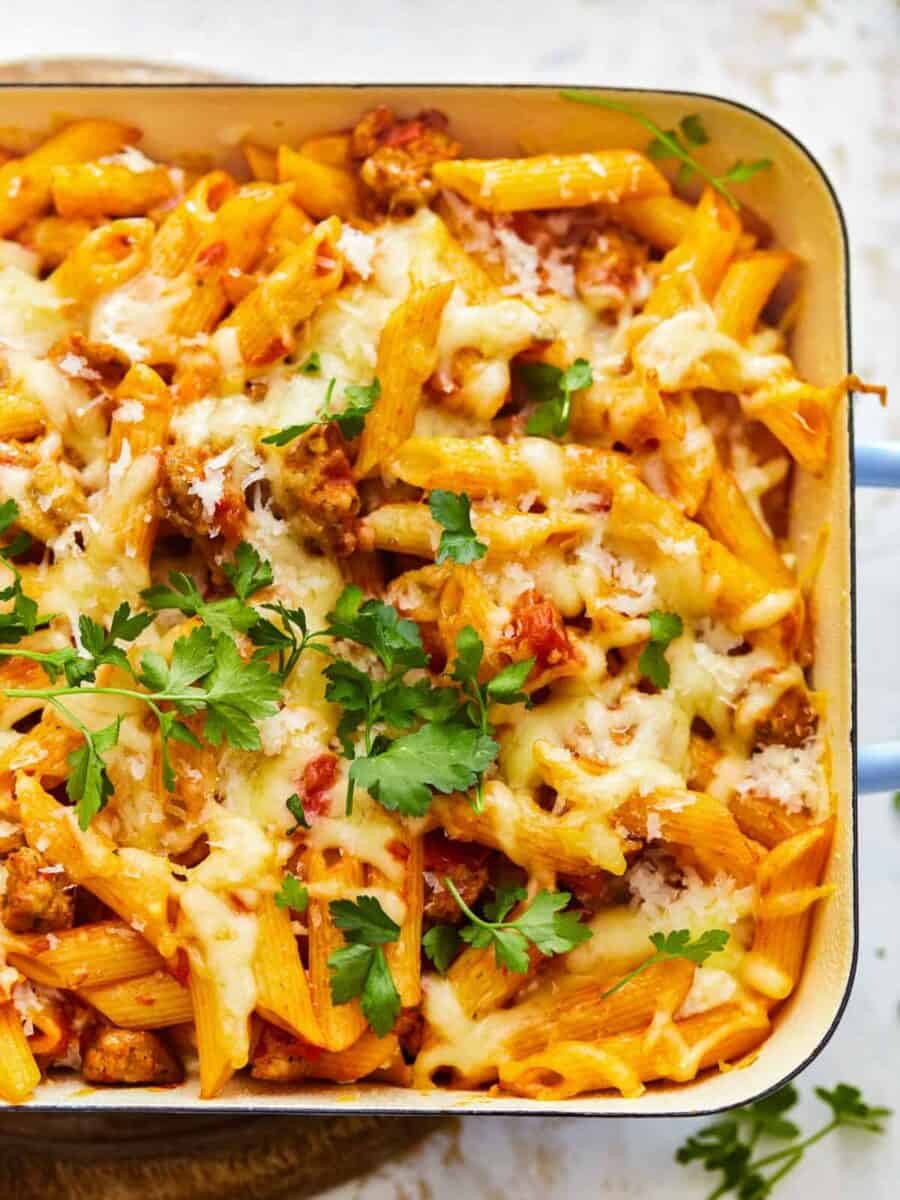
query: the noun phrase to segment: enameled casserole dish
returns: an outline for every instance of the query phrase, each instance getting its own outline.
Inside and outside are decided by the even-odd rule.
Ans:
[[[850,406],[844,401],[836,411],[832,463],[821,479],[798,473],[793,500],[789,541],[801,560],[812,556],[824,525],[830,530],[815,585],[816,631],[814,688],[829,695],[826,720],[837,821],[827,880],[834,890],[827,904],[817,907],[802,982],[776,1018],[775,1027],[756,1058],[741,1069],[707,1074],[685,1088],[654,1086],[635,1101],[607,1095],[552,1102],[473,1092],[411,1091],[367,1083],[328,1091],[319,1084],[282,1090],[237,1078],[204,1107],[227,1112],[463,1112],[595,1115],[693,1115],[743,1103],[779,1086],[804,1066],[828,1040],[847,1001],[856,955],[856,843],[853,585],[853,445]],[[144,129],[143,147],[150,156],[195,155],[227,166],[246,137],[271,146],[351,124],[362,111],[382,103],[401,111],[436,109],[449,115],[455,133],[472,155],[493,156],[575,151],[602,146],[645,148],[646,137],[633,121],[617,113],[565,103],[555,89],[542,87],[204,86],[187,87],[9,87],[3,93],[2,125],[43,129],[60,117],[114,116]],[[821,385],[847,374],[850,366],[846,239],[840,209],[829,182],[812,156],[790,134],[757,112],[724,100],[691,93],[643,91],[612,93],[668,129],[688,112],[699,114],[711,136],[710,168],[724,170],[732,160],[772,159],[778,170],[761,173],[746,185],[741,198],[772,227],[776,242],[793,250],[807,265],[803,307],[792,336],[791,351],[801,376]],[[200,1107],[194,1079],[175,1089],[94,1090],[58,1075],[41,1087],[30,1107],[49,1110],[188,1111]],[[892,471],[889,454],[873,452],[865,482],[886,482]],[[883,747],[871,783],[888,787],[896,762]]]

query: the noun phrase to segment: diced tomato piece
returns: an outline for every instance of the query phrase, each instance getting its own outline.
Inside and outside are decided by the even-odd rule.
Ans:
[[[532,589],[518,598],[512,612],[511,627],[507,635],[509,641],[516,643],[525,652],[522,657],[535,657],[537,668],[542,669],[558,665],[569,660],[574,654],[560,611],[553,602]]]
[[[304,768],[301,786],[301,797],[306,815],[322,813],[327,806],[326,796],[336,781],[338,760],[334,754],[326,752],[317,756],[309,761]]]

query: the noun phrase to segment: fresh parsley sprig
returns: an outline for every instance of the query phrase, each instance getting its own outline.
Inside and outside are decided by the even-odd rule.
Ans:
[[[482,558],[488,550],[486,544],[478,540],[471,523],[471,505],[469,496],[465,493],[457,494],[447,490],[436,489],[431,492],[428,503],[430,512],[442,531],[435,561],[440,564],[449,558],[461,565],[469,564]]]
[[[321,359],[318,351],[312,351],[302,363],[298,367],[298,371],[303,374],[310,375],[318,375],[321,371]]]
[[[799,1127],[785,1115],[795,1107],[799,1098],[795,1086],[789,1084],[773,1094],[735,1111],[689,1136],[676,1152],[676,1161],[681,1164],[701,1163],[707,1171],[720,1173],[721,1181],[709,1194],[707,1200],[717,1200],[730,1192],[742,1200],[762,1200],[771,1195],[777,1183],[799,1164],[808,1149],[838,1128],[855,1128],[874,1133],[884,1132],[884,1120],[892,1113],[889,1108],[867,1104],[858,1088],[840,1082],[831,1090],[817,1086],[815,1093],[831,1110],[831,1118],[813,1134],[801,1139]],[[783,1148],[754,1158],[754,1152],[760,1139],[787,1142]]]
[[[681,958],[701,966],[712,954],[722,951],[730,938],[729,932],[717,929],[704,932],[692,941],[689,930],[672,931],[667,934],[659,932],[651,934],[649,939],[656,951],[646,959],[636,968],[625,975],[612,987],[605,992],[601,998],[605,999],[613,995],[651,966],[659,962]]]
[[[11,609],[0,613],[0,644],[14,645],[49,623],[51,617],[39,615],[37,603],[23,592],[21,574],[12,560],[29,549],[31,541],[26,532],[19,532],[7,543],[0,547],[0,561],[12,574],[12,583],[0,589],[0,602],[12,601]],[[0,537],[19,519],[20,511],[16,502],[11,499],[0,504]],[[21,657],[33,657],[33,654],[0,650],[0,654],[15,654]]]
[[[280,602],[262,604],[260,608],[278,615],[281,619],[281,626],[258,613],[259,620],[249,629],[249,638],[257,648],[255,657],[264,659],[275,653],[277,657],[279,675],[283,681],[289,677],[306,649],[311,649],[323,654],[328,653],[327,646],[320,640],[326,635],[324,630],[309,631],[305,611],[301,608],[289,608]]]
[[[395,608],[376,600],[365,600],[359,587],[347,586],[329,616],[328,635],[367,647],[376,655],[386,674],[379,680],[331,651],[334,660],[326,670],[326,697],[344,710],[337,730],[347,757],[352,759],[348,777],[347,810],[351,810],[355,786],[364,787],[382,807],[408,815],[422,815],[427,810],[433,790],[445,793],[472,788],[496,756],[498,747],[479,721],[476,727],[465,715],[465,707],[456,688],[433,686],[427,678],[408,682],[407,671],[425,668],[428,662],[417,623],[400,617]],[[364,753],[358,755],[352,738],[362,728]],[[397,731],[402,735],[391,739],[382,729]],[[407,733],[417,721],[421,727]]]
[[[680,134],[675,130],[665,130],[641,112],[622,102],[575,89],[564,89],[559,94],[566,100],[619,112],[637,121],[654,136],[647,149],[648,154],[655,158],[673,157],[680,161],[679,183],[696,173],[725,198],[734,209],[740,209],[740,202],[728,186],[729,183],[745,182],[761,171],[773,168],[772,159],[762,158],[748,162],[738,159],[721,175],[714,175],[696,159],[689,148],[705,145],[710,140],[699,115],[693,114],[686,117],[679,123]]]
[[[169,575],[169,586],[155,585],[142,591],[141,597],[152,613],[174,609],[188,616],[196,616],[215,632],[232,635],[249,632],[260,620],[260,613],[247,602],[251,596],[273,583],[272,567],[248,542],[241,542],[236,549],[234,562],[223,564],[222,569],[234,589],[236,595],[213,601],[205,601],[194,580],[185,573],[172,571]]]
[[[591,366],[586,359],[578,358],[565,371],[549,363],[535,362],[520,363],[516,367],[516,376],[536,406],[528,418],[525,432],[536,436],[562,438],[568,431],[571,415],[571,400],[574,393],[590,386],[593,381]]]
[[[292,835],[299,829],[310,829],[310,824],[306,816],[303,804],[298,794],[294,793],[285,801],[289,814],[294,817],[295,822],[294,826],[287,830],[288,836]]]
[[[366,416],[371,410],[380,395],[381,387],[379,379],[375,376],[369,385],[347,385],[344,390],[346,402],[344,409],[336,413],[331,410],[331,403],[337,380],[332,377],[328,383],[323,408],[314,420],[285,427],[261,439],[262,443],[281,447],[288,444],[317,424],[336,423],[345,439],[350,440],[362,432]]]
[[[580,922],[578,914],[563,912],[571,898],[570,893],[539,891],[525,911],[512,921],[505,920],[513,906],[527,897],[523,888],[498,889],[495,904],[485,907],[485,918],[479,917],[464,901],[451,879],[445,878],[444,883],[469,921],[457,932],[460,939],[477,949],[493,945],[496,964],[518,974],[528,973],[529,965],[528,945],[534,945],[545,957],[565,953],[592,937],[592,931]],[[430,930],[423,941],[426,953],[439,969],[449,961],[448,954],[452,955],[451,935]]]
[[[359,997],[363,1014],[373,1030],[380,1037],[384,1037],[393,1029],[401,1009],[401,1001],[384,953],[383,945],[396,942],[400,935],[400,927],[384,911],[376,897],[361,894],[356,901],[338,900],[329,903],[329,912],[336,926],[343,932],[346,945],[333,952],[328,960],[332,1001],[336,1005],[343,1005]]]
[[[665,652],[671,642],[683,634],[683,622],[678,614],[652,610],[648,615],[650,627],[650,639],[642,651],[638,661],[639,671],[661,690],[669,687],[671,672]]]
[[[492,741],[492,729],[488,717],[488,707],[490,703],[509,705],[520,703],[530,706],[530,697],[522,690],[535,664],[534,657],[509,664],[486,683],[479,682],[484,650],[484,646],[475,629],[467,625],[458,633],[452,678],[457,681],[467,702],[464,711],[470,723],[488,741]],[[482,781],[479,777],[474,802],[475,810],[480,812],[483,806]]]
[[[302,914],[306,910],[308,902],[308,891],[298,878],[288,872],[283,878],[281,886],[274,896],[276,906],[283,909],[290,909]]]
[[[115,664],[132,676],[136,687],[99,686],[83,682],[55,688],[3,689],[6,697],[30,697],[51,704],[84,735],[84,745],[70,755],[72,770],[66,789],[75,803],[80,826],[85,830],[113,793],[103,755],[118,742],[119,722],[94,732],[79,720],[65,698],[87,694],[116,696],[144,703],[155,716],[161,732],[163,781],[168,789],[174,788],[175,779],[168,755],[168,741],[177,740],[196,746],[200,744],[192,730],[179,719],[204,713],[203,736],[214,747],[226,742],[237,749],[256,750],[261,746],[257,722],[275,714],[282,680],[262,661],[243,662],[232,638],[203,624],[175,641],[170,662],[152,649],[144,652],[136,669],[118,648],[107,644],[106,654],[114,653]],[[101,630],[105,646],[111,634]]]

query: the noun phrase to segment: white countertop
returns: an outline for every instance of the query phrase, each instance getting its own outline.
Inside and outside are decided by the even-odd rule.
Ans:
[[[15,20],[5,20],[0,50],[4,58],[66,55],[121,56],[216,69],[250,78],[285,81],[502,81],[661,86],[717,92],[766,110],[799,136],[822,162],[841,196],[851,235],[855,367],[862,377],[900,387],[900,345],[895,308],[900,300],[900,8],[890,0],[663,0],[453,0],[254,0],[152,0],[126,5],[119,0],[48,1],[16,7]],[[544,1200],[550,1194],[581,1200],[666,1196],[667,1200],[698,1200],[710,1190],[706,1176],[672,1165],[672,1152],[691,1127],[686,1122],[468,1118],[452,1134],[435,1136],[424,1148],[366,1180],[329,1193],[333,1200],[486,1200]],[[894,940],[900,896],[900,819],[883,796],[861,800],[861,940],[856,985],[847,1013],[833,1040],[799,1082],[806,1095],[815,1083],[856,1082],[873,1099],[900,1108],[900,947]],[[900,736],[900,495],[873,494],[860,497],[858,512],[860,726],[863,740]],[[779,1200],[858,1196],[886,1200],[900,1193],[900,1113],[885,1138],[848,1134],[827,1141],[776,1190]],[[900,436],[900,411],[883,412],[869,396],[856,401],[859,438]],[[802,1110],[811,1125],[816,1101]]]

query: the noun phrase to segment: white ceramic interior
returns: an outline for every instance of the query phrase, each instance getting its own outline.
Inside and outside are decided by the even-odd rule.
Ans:
[[[843,1008],[853,974],[856,940],[855,802],[853,786],[854,714],[851,431],[846,403],[836,415],[834,462],[825,479],[798,478],[792,520],[792,539],[802,562],[811,556],[823,524],[829,529],[825,561],[816,585],[816,686],[829,695],[828,721],[839,822],[828,876],[836,892],[817,912],[804,977],[755,1061],[744,1069],[706,1075],[688,1086],[651,1086],[641,1098],[629,1101],[610,1094],[543,1103],[504,1095],[439,1091],[416,1092],[369,1084],[340,1087],[316,1084],[279,1088],[237,1078],[213,1101],[198,1101],[196,1079],[176,1089],[93,1089],[62,1073],[39,1089],[32,1108],[78,1110],[353,1112],[556,1113],[578,1115],[688,1115],[743,1103],[774,1087],[802,1067],[826,1041]],[[434,107],[447,113],[467,152],[479,155],[646,145],[647,133],[628,117],[563,101],[553,87],[247,86],[75,87],[53,86],[0,88],[0,125],[43,129],[62,118],[103,114],[131,122],[145,130],[142,145],[151,155],[205,155],[227,164],[247,135],[271,145],[350,125],[363,110],[382,102],[405,112]],[[789,134],[759,114],[725,100],[685,93],[605,90],[670,128],[687,113],[701,113],[712,141],[704,152],[713,169],[724,169],[735,159],[771,158],[776,166],[742,186],[741,196],[772,225],[779,243],[797,253],[806,265],[803,306],[792,347],[801,374],[819,384],[839,379],[849,368],[846,246],[839,208],[821,168]]]

